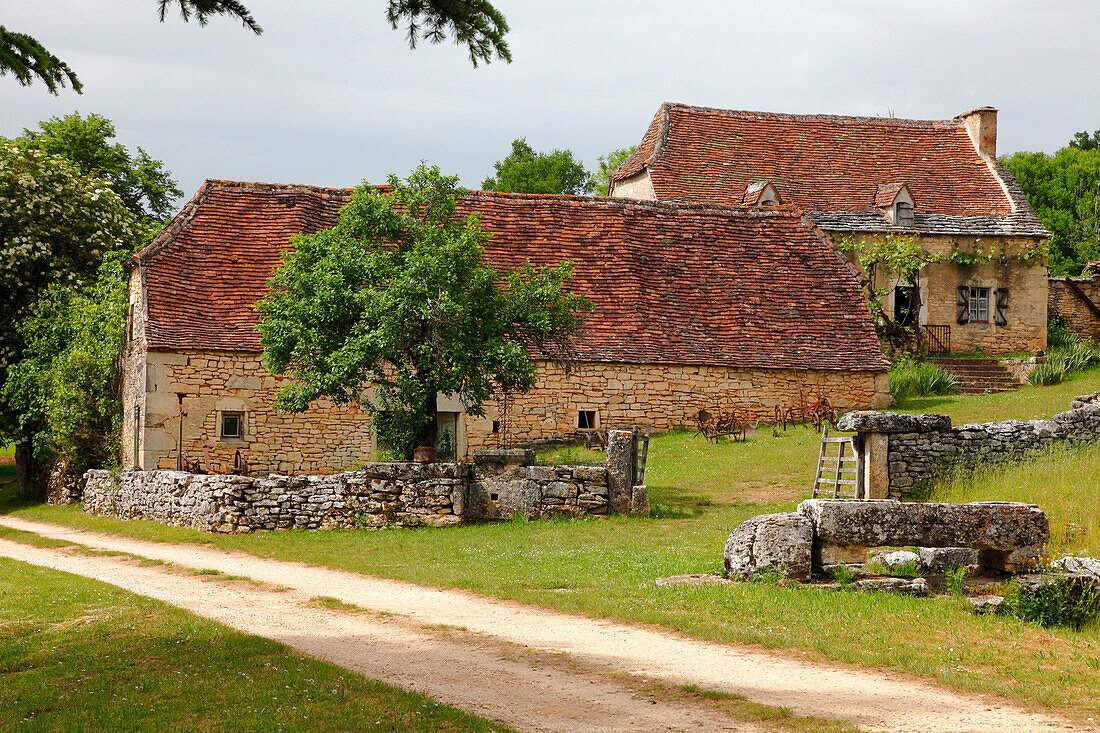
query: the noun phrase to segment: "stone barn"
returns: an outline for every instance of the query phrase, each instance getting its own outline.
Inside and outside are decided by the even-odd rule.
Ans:
[[[884,407],[888,400],[887,363],[881,353],[854,268],[800,212],[790,207],[743,209],[583,197],[472,192],[461,201],[462,214],[476,212],[492,239],[486,254],[501,273],[524,264],[554,265],[566,258],[574,263],[573,291],[585,294],[596,305],[575,345],[575,363],[564,365],[536,358],[538,381],[534,391],[489,406],[484,418],[465,414],[460,398],[440,396],[441,432],[449,435],[459,459],[478,448],[544,443],[617,427],[648,425],[659,431],[691,423],[698,410],[737,409],[746,417],[768,419],[775,410],[828,396],[838,408]],[[373,457],[374,445],[369,416],[359,408],[320,401],[304,414],[281,414],[272,407],[281,379],[263,369],[255,308],[292,235],[332,226],[351,190],[210,180],[154,241],[132,258],[128,340],[124,355],[124,467],[175,468],[179,457],[230,462],[242,450],[254,472],[331,473],[354,467]]]
[[[610,195],[635,199],[761,207],[784,203],[797,206],[835,242],[877,243],[888,237],[912,237],[934,261],[921,268],[915,283],[881,280],[874,285],[888,292],[883,303],[885,314],[905,326],[917,326],[932,351],[999,354],[1041,350],[1046,348],[1047,305],[1046,232],[1011,173],[996,160],[997,110],[987,106],[945,121],[748,112],[666,103],[661,106],[632,156],[613,174]]]

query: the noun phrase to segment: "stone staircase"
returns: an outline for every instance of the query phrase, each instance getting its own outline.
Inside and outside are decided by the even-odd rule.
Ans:
[[[970,358],[953,358],[946,357],[932,359],[933,363],[949,372],[954,376],[961,394],[976,394],[1009,391],[1021,386],[1004,365],[994,359]]]

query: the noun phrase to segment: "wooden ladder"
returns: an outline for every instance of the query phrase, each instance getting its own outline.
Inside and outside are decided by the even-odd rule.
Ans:
[[[811,497],[813,498],[863,499],[863,466],[851,436],[829,437],[829,426],[827,420],[823,425],[818,464]],[[837,445],[837,454],[828,456],[829,446]],[[850,487],[850,490],[841,491],[844,486]]]

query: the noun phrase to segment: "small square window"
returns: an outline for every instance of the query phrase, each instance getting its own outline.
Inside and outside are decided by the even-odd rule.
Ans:
[[[990,288],[983,288],[971,287],[969,301],[969,320],[972,322],[989,322],[989,310]]]
[[[596,410],[580,410],[578,413],[577,427],[582,430],[595,429],[596,427]]]
[[[500,432],[500,420],[492,420],[492,433],[496,434]]]
[[[243,438],[244,420],[244,413],[240,412],[221,412],[221,432],[220,436],[222,440],[238,440]]]

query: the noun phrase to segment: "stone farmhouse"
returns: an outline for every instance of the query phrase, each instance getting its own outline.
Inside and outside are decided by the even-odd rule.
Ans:
[[[637,199],[761,207],[784,203],[799,207],[835,242],[879,243],[889,236],[913,237],[925,252],[936,259],[920,269],[915,285],[881,277],[874,288],[887,291],[882,310],[899,324],[916,326],[932,351],[1001,354],[1046,349],[1047,273],[1043,244],[1049,237],[1011,173],[996,160],[997,110],[987,106],[945,121],[744,112],[667,103],[661,106],[633,155],[612,175],[611,196]]]
[[[506,436],[510,444],[544,442],[611,428],[648,424],[659,431],[690,423],[700,409],[739,409],[743,415],[767,419],[775,410],[827,395],[838,408],[884,407],[888,400],[887,368],[853,267],[798,210],[782,206],[748,209],[584,197],[471,193],[461,201],[461,213],[476,212],[493,238],[485,254],[501,273],[529,262],[552,266],[567,258],[574,263],[573,287],[596,305],[575,347],[575,362],[565,366],[535,354],[538,382],[533,391],[490,406],[484,418],[465,414],[460,398],[440,396],[441,428],[452,437],[459,459],[474,449],[499,447]],[[370,418],[360,408],[320,401],[301,415],[275,412],[274,396],[283,379],[264,371],[255,308],[293,235],[332,226],[351,190],[209,180],[162,233],[131,259],[129,337],[124,353],[124,467],[174,468],[180,456],[229,463],[241,449],[254,472],[337,473],[374,457]]]
[[[1050,315],[1060,317],[1067,332],[1100,342],[1100,261],[1089,263],[1080,277],[1050,278],[1048,308]]]

